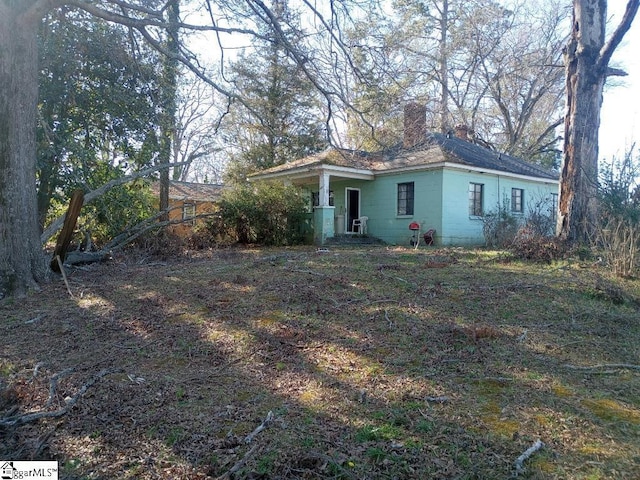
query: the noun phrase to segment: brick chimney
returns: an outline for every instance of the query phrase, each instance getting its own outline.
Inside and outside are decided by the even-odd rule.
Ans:
[[[421,143],[426,140],[426,106],[415,102],[412,102],[405,105],[404,110],[404,137],[403,144],[404,148],[410,148]]]
[[[458,124],[454,126],[455,130],[455,136],[461,139],[466,141],[470,141],[470,139],[469,135],[471,131],[467,125],[462,124]]]

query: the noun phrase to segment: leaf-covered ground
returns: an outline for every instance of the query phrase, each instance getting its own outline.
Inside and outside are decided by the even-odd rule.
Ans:
[[[59,460],[63,479],[188,479],[209,478],[372,479],[435,478],[640,479],[640,288],[637,281],[611,279],[603,268],[575,261],[547,266],[505,262],[492,252],[374,247],[317,249],[307,248],[273,250],[231,249],[167,260],[130,256],[68,273],[72,298],[61,278],[28,298],[0,303],[0,419],[37,411],[56,411],[77,400],[68,413],[15,427],[0,427],[0,458]],[[516,471],[515,462],[538,439],[545,445],[522,463],[524,471]],[[94,379],[83,396],[75,394]]]

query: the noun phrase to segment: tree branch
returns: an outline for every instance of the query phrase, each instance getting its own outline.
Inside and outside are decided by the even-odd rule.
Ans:
[[[190,221],[194,218],[199,218],[213,215],[211,214],[207,214],[199,215],[190,219],[181,219],[167,220],[160,222],[155,222],[161,217],[171,211],[182,208],[182,205],[176,206],[160,212],[154,216],[146,219],[124,232],[120,234],[113,239],[98,253],[106,254],[115,250],[117,251],[143,234],[151,230],[171,225],[185,223]]]
[[[139,26],[133,26],[153,48],[162,54],[170,58],[177,60],[185,66],[201,80],[212,87],[221,94],[229,98],[232,98],[240,103],[251,111],[255,113],[249,104],[243,100],[240,96],[226,89],[203,73],[188,57],[181,48],[181,54],[177,55],[174,53],[163,47],[161,43],[152,37],[144,24]],[[260,36],[254,33],[253,35],[260,37]]]
[[[524,472],[524,462],[529,458],[537,451],[544,447],[544,443],[538,439],[535,443],[519,456],[514,463],[515,472],[513,476],[517,476]]]
[[[630,364],[599,364],[588,366],[579,366],[568,364],[564,366],[569,369],[578,370],[589,371],[593,370],[610,369],[623,369],[640,370],[640,365]]]
[[[256,436],[262,431],[267,428],[269,424],[273,421],[274,416],[272,411],[269,411],[264,421],[249,434],[245,437],[244,442],[247,444],[251,443]]]
[[[125,371],[121,369],[105,369],[96,374],[81,386],[77,393],[66,402],[65,406],[58,410],[54,411],[47,411],[33,412],[28,414],[13,416],[5,418],[0,418],[0,426],[15,426],[36,421],[43,418],[57,418],[66,414],[73,408],[78,401],[87,391],[93,385],[106,376],[115,373],[121,373]],[[52,377],[52,382],[54,378],[56,383],[52,383],[52,388],[54,393],[58,378],[64,374],[70,373],[72,369],[68,369]],[[51,399],[52,393],[49,394]]]
[[[95,199],[102,195],[112,188],[120,185],[125,184],[138,178],[144,177],[156,171],[163,169],[167,169],[187,164],[189,162],[182,162],[178,163],[174,163],[150,167],[130,175],[111,180],[97,189],[87,193],[84,198],[84,203],[85,205]],[[64,222],[66,213],[54,219],[54,221],[42,232],[40,239],[43,244],[47,242],[62,226]]]
[[[614,52],[629,29],[640,6],[640,0],[629,0],[627,4],[623,18],[607,43],[603,47],[596,63],[597,71],[602,71],[606,69]]]
[[[130,9],[145,14],[147,17],[140,18],[136,18],[101,8],[90,2],[83,0],[56,0],[62,3],[85,11],[96,17],[107,21],[132,27],[138,29],[152,26],[166,29],[172,27],[196,31],[213,31],[223,33],[234,33],[259,36],[257,32],[249,29],[239,28],[227,28],[215,26],[190,24],[179,22],[171,25],[163,19],[161,12],[136,7],[127,2],[117,1],[111,0],[110,2],[124,9]]]
[[[628,72],[618,68],[608,67],[607,66],[605,75],[608,77],[611,76],[628,76]]]

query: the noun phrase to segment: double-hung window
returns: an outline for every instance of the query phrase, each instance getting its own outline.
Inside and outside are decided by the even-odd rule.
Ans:
[[[469,183],[469,215],[474,216],[483,216],[483,198],[484,184],[474,183]]]
[[[517,188],[512,188],[511,193],[511,211],[514,213],[524,213],[524,190]]]
[[[182,219],[186,221],[194,219],[196,215],[196,209],[195,204],[191,203],[184,203],[182,209]]]
[[[414,214],[414,182],[406,182],[404,183],[399,183],[397,186],[397,215],[401,216]]]

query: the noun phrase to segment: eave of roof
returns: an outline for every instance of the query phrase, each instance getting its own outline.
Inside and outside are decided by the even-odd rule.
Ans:
[[[299,179],[303,179],[313,177],[317,177],[323,173],[326,173],[334,177],[340,177],[363,180],[373,180],[375,176],[373,172],[369,169],[362,169],[358,168],[337,166],[320,162],[308,165],[300,165],[292,168],[275,171],[267,171],[252,175],[247,178],[250,182],[254,181],[269,180],[282,178],[286,178],[294,181]]]

